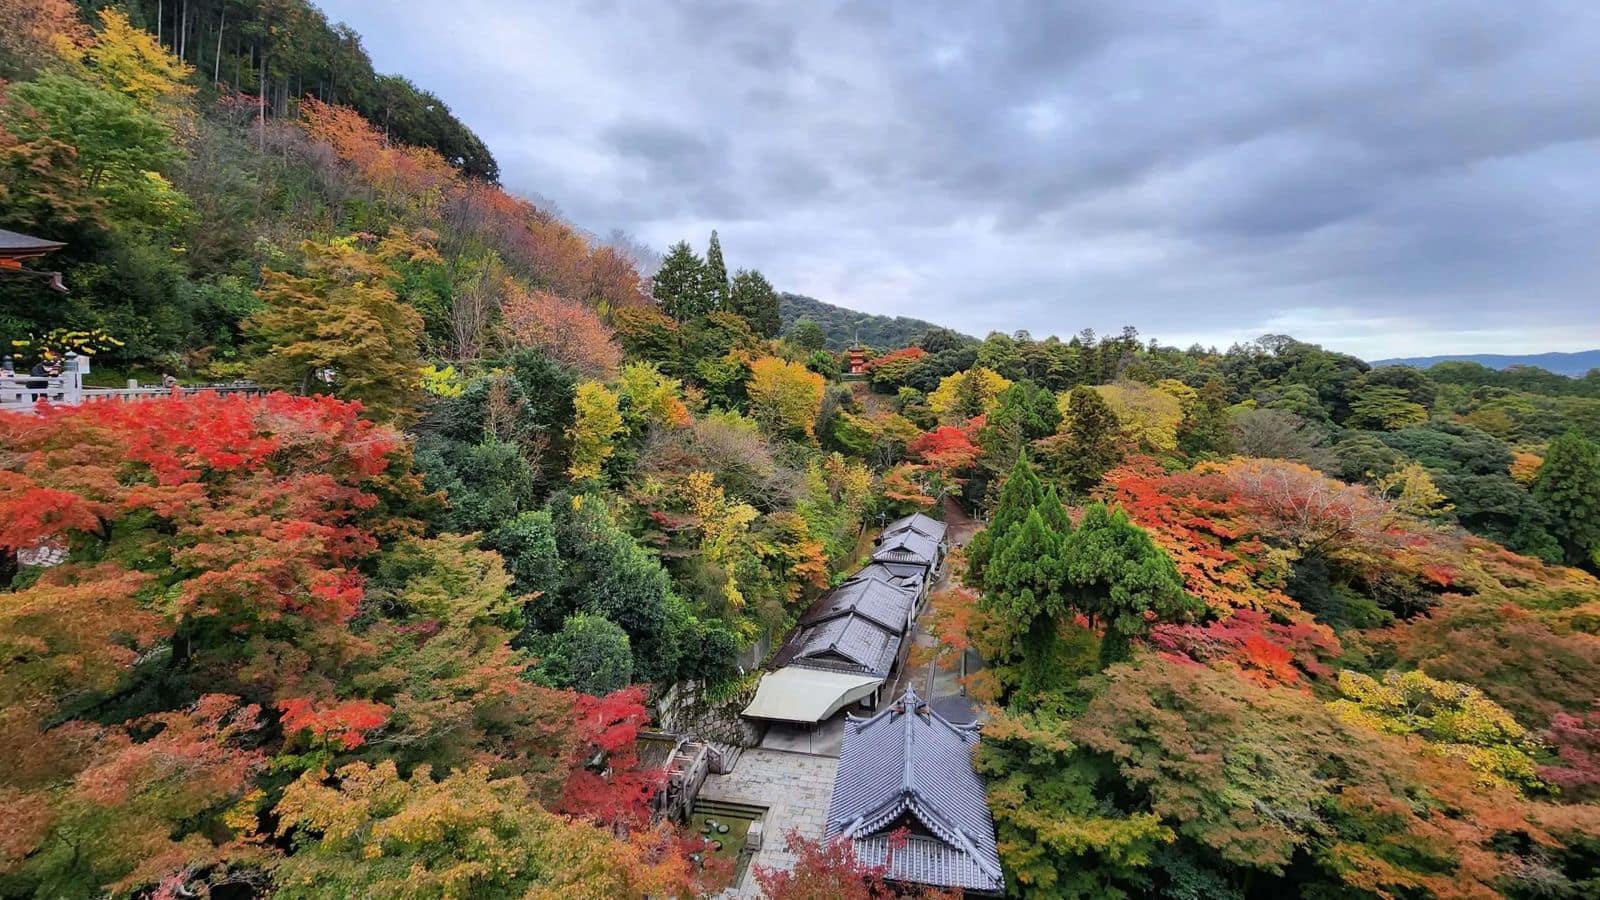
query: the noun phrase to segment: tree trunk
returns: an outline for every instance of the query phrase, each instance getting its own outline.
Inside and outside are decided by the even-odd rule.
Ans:
[[[267,80],[267,59],[264,45],[260,52],[259,86],[258,101],[258,149],[264,153],[265,123]]]
[[[217,32],[216,50],[214,62],[213,84],[220,82],[220,66],[222,49],[226,23],[226,6],[224,2],[221,9],[221,15]]]
[[[176,54],[180,59],[184,59],[187,42],[188,16],[188,0],[183,0],[174,41],[176,48]]]
[[[163,25],[163,19],[164,5],[163,0],[157,0],[157,14],[156,33],[158,44],[160,44],[162,35]]]

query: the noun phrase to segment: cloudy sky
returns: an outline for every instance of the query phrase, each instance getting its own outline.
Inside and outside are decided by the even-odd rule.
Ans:
[[[975,334],[1025,328],[1038,335],[1134,326],[1163,342],[1221,344],[1283,332],[1371,358],[1412,353],[1571,350],[1600,346],[1600,2],[1113,0],[1102,2],[624,2],[601,0],[470,0],[397,6],[390,0],[321,0],[325,11],[360,30],[379,70],[398,72],[440,95],[493,149],[508,188],[544,198],[593,233],[621,227],[656,247],[720,231],[731,267],[758,267],[781,288],[865,311],[922,317]]]

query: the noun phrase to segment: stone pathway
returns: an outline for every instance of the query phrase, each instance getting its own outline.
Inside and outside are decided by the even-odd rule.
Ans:
[[[742,881],[720,895],[729,898],[755,898],[761,896],[752,871],[756,865],[769,869],[791,869],[796,858],[785,849],[785,835],[791,828],[812,839],[822,838],[838,763],[836,758],[756,748],[744,750],[733,771],[725,775],[709,775],[699,795],[702,800],[742,804],[767,808],[763,829],[762,847],[753,860]]]

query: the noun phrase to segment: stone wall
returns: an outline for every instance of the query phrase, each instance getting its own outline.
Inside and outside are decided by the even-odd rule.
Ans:
[[[747,747],[757,746],[764,732],[764,727],[739,715],[754,696],[760,676],[756,672],[731,695],[715,698],[709,697],[702,682],[680,682],[660,696],[655,703],[658,724],[661,730],[702,740]]]

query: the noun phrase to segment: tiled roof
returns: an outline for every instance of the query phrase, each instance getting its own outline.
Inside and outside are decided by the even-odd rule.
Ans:
[[[953,724],[936,713],[909,688],[900,700],[869,718],[849,717],[845,728],[838,772],[827,821],[827,835],[851,838],[864,861],[881,865],[889,860],[888,838],[897,823],[909,816],[923,827],[903,847],[894,851],[887,876],[895,880],[987,892],[1001,892],[1003,883],[994,830],[982,780],[972,767],[971,752],[979,738],[976,724]]]
[[[947,525],[922,513],[916,513],[888,523],[883,529],[882,534],[886,536],[905,530],[912,530],[931,538],[937,542],[942,542],[945,538],[947,531]]]
[[[924,566],[914,563],[899,563],[891,561],[874,561],[869,563],[858,572],[856,577],[870,577],[900,585],[920,592],[927,578],[927,570]]]
[[[896,533],[884,535],[872,556],[874,561],[916,563],[932,568],[938,564],[940,545],[939,541],[913,530],[904,530]]]
[[[838,657],[868,673],[884,675],[894,664],[894,655],[899,652],[900,636],[858,615],[845,615],[847,617],[833,618],[808,628],[802,628],[794,639],[800,648],[789,665],[805,665],[814,661],[826,661]]]
[[[774,660],[776,665],[812,666],[886,676],[892,667],[901,643],[900,635],[855,613],[801,628]]]
[[[802,623],[807,625],[851,614],[861,615],[896,633],[903,633],[907,628],[917,601],[918,588],[867,575],[858,574],[831,591],[809,610]]]

